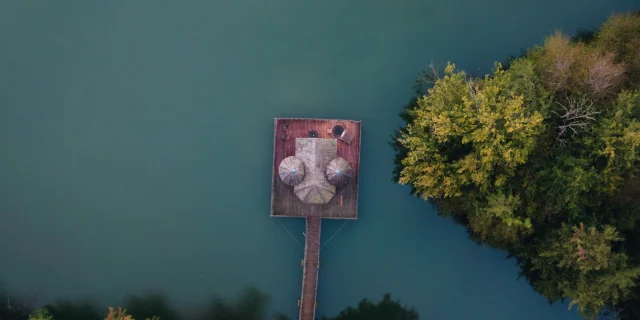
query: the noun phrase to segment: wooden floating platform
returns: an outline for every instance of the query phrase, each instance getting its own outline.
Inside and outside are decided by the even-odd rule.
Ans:
[[[274,146],[272,176],[271,217],[297,217],[306,218],[305,247],[302,263],[303,271],[301,298],[298,302],[300,320],[314,320],[317,304],[316,298],[317,293],[321,231],[321,218],[344,219],[356,219],[358,215],[358,179],[361,138],[361,121],[344,120],[278,118],[274,119]],[[332,130],[336,125],[339,130]],[[285,184],[282,179],[290,183]]]
[[[361,138],[361,122],[348,120],[310,119],[290,118],[276,118],[274,122],[274,146],[272,176],[271,217],[305,217],[309,215],[312,207],[320,206],[317,212],[323,218],[356,219],[358,212],[358,181]],[[327,203],[323,205],[303,203],[295,194],[293,188],[282,182],[278,174],[278,167],[284,158],[296,155],[296,138],[309,138],[309,132],[315,132],[318,138],[328,139],[333,138],[327,130],[331,129],[334,125],[342,125],[346,133],[345,137],[350,143],[337,139],[337,156],[346,159],[353,169],[354,175],[352,183],[337,189],[334,197]]]

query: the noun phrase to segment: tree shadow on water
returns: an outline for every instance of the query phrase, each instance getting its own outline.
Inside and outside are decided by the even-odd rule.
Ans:
[[[0,319],[5,320],[24,320],[28,319],[29,315],[35,308],[35,298],[31,296],[17,294],[3,287],[0,287]]]
[[[54,319],[75,320],[100,320],[104,319],[105,313],[95,302],[89,300],[73,301],[62,300],[45,306]]]
[[[178,314],[169,304],[166,296],[160,293],[149,293],[142,295],[132,295],[127,298],[123,304],[127,314],[136,319],[151,319],[155,316],[163,320],[179,320]],[[83,300],[81,301],[60,301],[53,304],[46,305],[45,307],[56,320],[100,320],[105,319],[107,309],[89,300]]]
[[[403,167],[402,160],[408,155],[409,149],[403,146],[398,140],[402,138],[402,134],[407,131],[404,127],[408,124],[412,122],[411,111],[416,107],[418,100],[419,96],[417,95],[410,99],[406,105],[404,105],[401,111],[398,115],[405,123],[402,128],[399,128],[395,133],[391,135],[389,143],[395,152],[394,161],[394,168],[392,172],[392,181],[397,183],[399,181]]]
[[[289,318],[281,314],[277,314],[272,317],[268,317],[267,307],[270,299],[268,295],[253,287],[247,287],[235,301],[228,301],[218,297],[214,298],[206,312],[197,318],[203,320],[253,320],[272,319],[285,320]]]
[[[386,293],[381,301],[376,302],[366,299],[361,300],[356,307],[348,307],[342,311],[335,317],[322,317],[323,320],[419,320],[419,314],[415,308],[402,305],[400,300],[393,300],[390,293]]]
[[[143,295],[133,295],[127,298],[124,304],[127,313],[135,319],[150,319],[154,317],[158,317],[162,320],[176,320],[180,319],[178,314],[169,303],[167,298],[164,294],[155,292],[157,293],[150,293]]]

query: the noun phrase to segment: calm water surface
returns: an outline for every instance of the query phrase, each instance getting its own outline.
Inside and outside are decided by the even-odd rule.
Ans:
[[[116,303],[129,293],[163,289],[180,306],[203,304],[213,293],[231,296],[250,283],[271,294],[273,308],[294,315],[300,291],[302,249],[269,214],[273,117],[321,117],[363,120],[363,143],[360,184],[360,220],[347,224],[321,252],[318,314],[331,315],[364,297],[379,298],[386,291],[416,307],[425,319],[577,319],[564,305],[550,306],[523,281],[516,281],[517,269],[502,253],[474,245],[459,226],[437,216],[431,204],[410,196],[407,188],[391,183],[392,151],[388,144],[391,133],[402,124],[396,115],[411,95],[410,86],[420,70],[432,60],[444,65],[449,59],[468,71],[487,72],[494,62],[519,53],[519,49],[537,43],[556,26],[570,32],[600,24],[611,12],[640,8],[638,0],[498,1],[448,0],[396,1],[334,1],[241,0],[232,1],[10,1],[0,4],[0,281],[36,295],[44,302],[63,297],[92,297],[104,303]],[[302,242],[303,220],[284,220],[283,224]],[[335,221],[323,224],[323,241],[327,241],[343,222]]]

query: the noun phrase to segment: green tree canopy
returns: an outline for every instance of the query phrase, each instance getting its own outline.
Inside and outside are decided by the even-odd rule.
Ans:
[[[402,163],[403,167],[400,179],[400,183],[411,183],[423,198],[438,198],[460,196],[465,188],[471,187],[487,192],[503,186],[508,179],[513,176],[518,165],[524,163],[535,144],[535,137],[542,129],[542,116],[538,111],[525,108],[524,97],[507,85],[510,75],[497,66],[493,77],[475,81],[468,80],[465,73],[455,71],[455,66],[450,64],[445,70],[445,76],[437,81],[427,94],[419,99],[416,108],[409,113],[417,120],[408,125],[400,140],[401,145],[410,151]]]
[[[38,308],[30,315],[29,316],[29,320],[54,320],[53,316],[50,313],[46,308]]]
[[[471,77],[448,63],[441,78],[433,71],[419,79],[432,81],[432,87],[418,97],[403,116],[408,124],[399,131],[393,144],[397,154],[394,175],[398,183],[409,184],[416,195],[436,202],[442,215],[452,216],[467,227],[473,240],[507,251],[521,267],[521,273],[536,290],[552,301],[568,299],[587,317],[594,317],[604,306],[631,320],[632,311],[640,314],[640,291],[638,284],[640,260],[640,208],[636,199],[640,199],[640,90],[640,15],[613,15],[593,36],[571,38],[559,32],[548,37],[542,46],[529,49],[522,57],[512,60],[506,70],[498,63],[492,74],[479,78]]]

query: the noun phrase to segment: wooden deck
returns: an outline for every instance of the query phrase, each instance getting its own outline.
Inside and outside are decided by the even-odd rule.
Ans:
[[[320,241],[321,219],[319,216],[308,216],[306,219],[306,231],[305,250],[303,264],[303,271],[302,288],[299,315],[299,320],[315,320],[316,298],[318,277]]]
[[[274,123],[274,149],[273,158],[271,216],[278,217],[306,217],[314,206],[319,206],[319,213],[322,218],[356,219],[358,212],[357,204],[358,198],[358,183],[361,136],[361,122],[348,120],[307,119],[293,118],[275,118]],[[354,171],[354,178],[351,183],[338,189],[335,196],[326,204],[308,204],[301,202],[294,193],[293,188],[283,183],[278,176],[278,166],[283,159],[296,154],[296,138],[309,138],[308,131],[317,131],[317,138],[333,138],[326,131],[336,124],[341,124],[351,136],[351,143],[348,144],[341,140],[337,140],[337,156],[345,159],[350,163]]]

